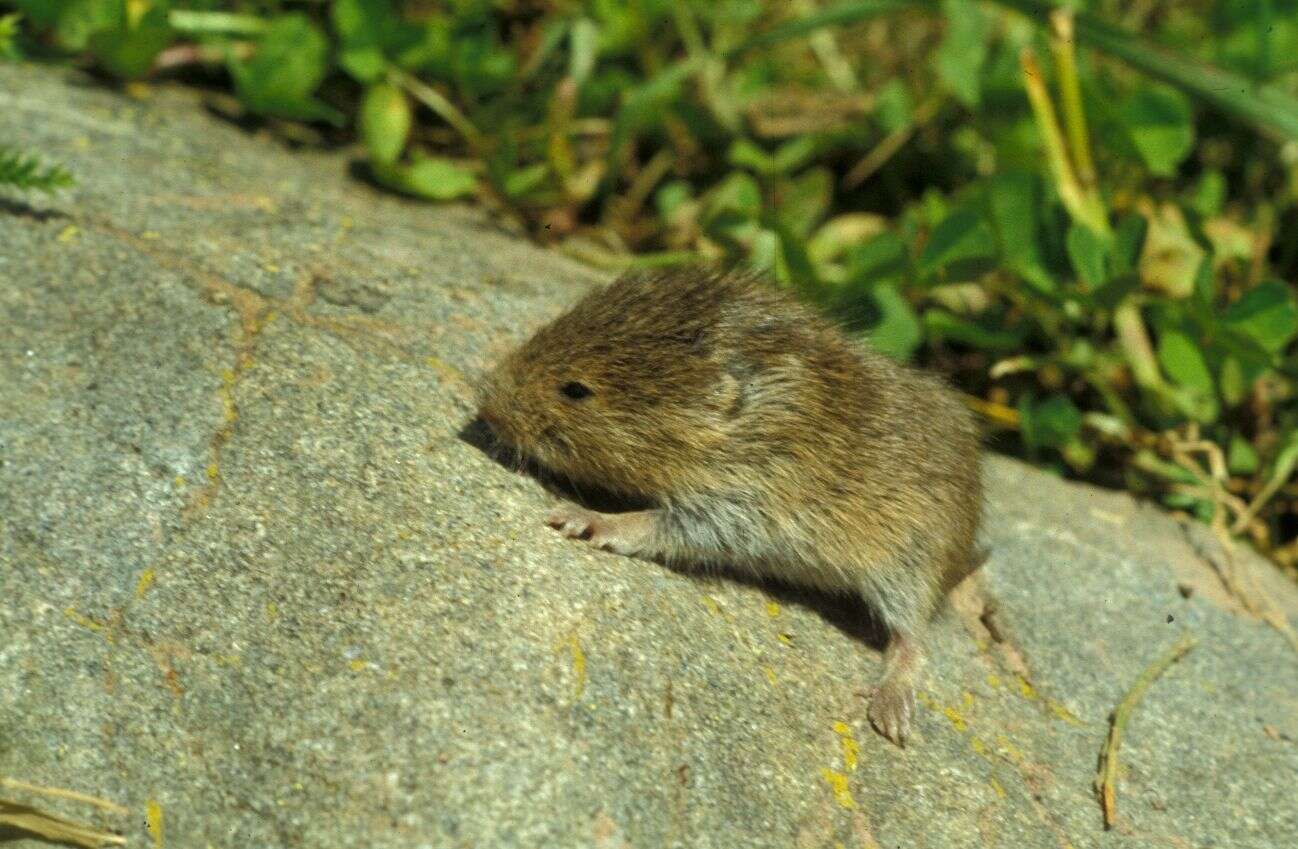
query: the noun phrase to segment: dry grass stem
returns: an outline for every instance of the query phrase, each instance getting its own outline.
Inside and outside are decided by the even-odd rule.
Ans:
[[[1126,727],[1133,712],[1152,683],[1168,668],[1187,653],[1196,644],[1191,634],[1184,634],[1180,640],[1146,668],[1137,679],[1112,714],[1110,732],[1101,750],[1095,786],[1101,802],[1106,830],[1113,827],[1117,818],[1116,793],[1118,770],[1118,753]]]

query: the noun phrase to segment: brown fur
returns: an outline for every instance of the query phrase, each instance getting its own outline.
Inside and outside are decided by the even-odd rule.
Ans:
[[[850,341],[840,330],[789,297],[749,275],[691,270],[626,276],[588,296],[544,328],[501,364],[484,387],[480,414],[504,442],[572,480],[655,501],[657,510],[612,516],[571,510],[551,523],[615,550],[687,564],[721,563],[798,584],[861,595],[904,645],[888,665],[898,667],[895,698],[905,703],[894,727],[879,729],[900,743],[908,730],[911,678],[919,661],[918,637],[946,591],[975,567],[974,539],[980,510],[977,429],[970,413],[940,379],[907,368]],[[563,386],[580,382],[591,394],[576,401],[564,395]]]

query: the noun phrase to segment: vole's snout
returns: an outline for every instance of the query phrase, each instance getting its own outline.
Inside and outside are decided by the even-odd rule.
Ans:
[[[495,404],[488,402],[482,404],[478,411],[478,417],[490,430],[496,441],[511,447],[517,443],[518,436],[509,425],[508,418],[500,413],[499,409]]]
[[[478,386],[476,392],[477,416],[492,432],[497,439],[505,439],[509,436],[507,424],[508,417],[505,412],[508,402],[499,373],[493,373],[486,376]]]
[[[497,444],[514,452],[531,453],[536,449],[537,432],[539,416],[532,413],[527,405],[527,398],[516,391],[508,384],[497,384],[484,393],[477,416],[490,430]]]
[[[477,417],[490,431],[494,438],[499,439],[501,428],[499,419],[491,408],[483,406],[478,410]]]

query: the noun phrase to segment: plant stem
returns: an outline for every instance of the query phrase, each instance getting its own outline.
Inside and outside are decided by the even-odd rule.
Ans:
[[[1096,191],[1097,180],[1089,143],[1089,135],[1083,107],[1076,64],[1073,19],[1071,10],[1059,8],[1051,16],[1051,37],[1049,41],[1058,74],[1062,108],[1073,162],[1078,180],[1084,192],[1091,193]]]
[[[1164,384],[1143,319],[1137,304],[1132,298],[1128,297],[1115,308],[1113,318],[1115,332],[1137,383],[1142,387],[1156,391],[1163,389]]]
[[[943,99],[941,95],[934,95],[915,110],[912,120],[887,135],[847,172],[841,182],[844,188],[852,189],[864,182],[898,152],[918,130],[936,115]]]
[[[74,791],[54,787],[31,784],[20,780],[7,777],[0,777],[0,787],[88,804],[117,815],[126,815],[130,813],[128,809],[107,800]]]
[[[843,55],[837,43],[836,34],[828,29],[822,29],[811,33],[809,37],[809,45],[824,69],[831,83],[840,91],[847,93],[855,92],[859,88],[854,70]],[[815,0],[795,0],[791,7],[800,15],[816,14]]]
[[[1100,755],[1100,765],[1094,786],[1100,795],[1106,830],[1114,825],[1116,818],[1116,789],[1118,773],[1118,752],[1124,732],[1132,713],[1150,686],[1168,668],[1193,648],[1196,642],[1192,635],[1184,634],[1181,639],[1145,669],[1140,675],[1114,711],[1109,735]]]
[[[1020,55],[1023,82],[1061,201],[1074,220],[1089,227],[1098,234],[1107,236],[1111,233],[1106,217],[1090,203],[1070,163],[1067,145],[1034,52],[1026,47]]]
[[[481,152],[483,145],[483,138],[481,133],[471,121],[448,99],[435,89],[424,83],[414,76],[394,66],[389,66],[388,73],[390,78],[445,121],[458,132],[475,152]]]

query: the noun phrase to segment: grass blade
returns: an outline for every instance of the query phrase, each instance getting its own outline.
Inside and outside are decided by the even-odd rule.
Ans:
[[[1260,129],[1298,140],[1298,101],[1275,89],[1268,89],[1241,75],[1178,54],[1102,21],[1090,14],[1078,12],[1074,16],[1075,35],[1079,42],[1120,59],[1143,73],[1179,88],[1199,99]],[[1019,11],[1048,28],[1050,14],[1057,7],[1041,0],[993,0],[996,4]]]

